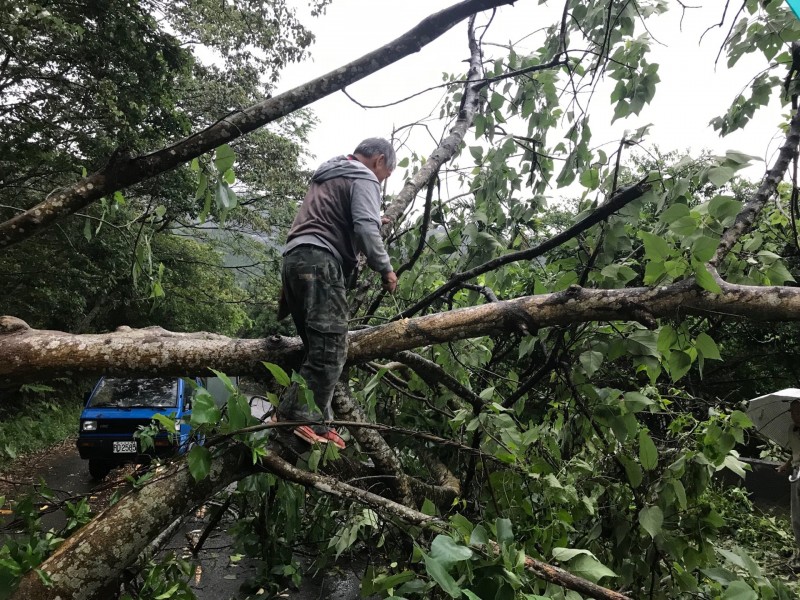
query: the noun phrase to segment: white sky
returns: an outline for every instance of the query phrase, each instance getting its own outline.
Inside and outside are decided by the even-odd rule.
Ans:
[[[705,148],[721,154],[726,149],[736,149],[771,161],[783,138],[777,128],[782,112],[777,102],[760,112],[745,130],[721,140],[708,124],[710,118],[723,114],[733,99],[767,63],[743,59],[735,69],[728,71],[724,55],[715,70],[714,61],[729,24],[710,31],[700,45],[699,38],[708,27],[719,22],[723,3],[705,2],[713,8],[687,11],[681,30],[679,9],[648,22],[648,27],[658,41],[649,60],[660,64],[660,81],[653,104],[645,108],[640,115],[610,124],[612,112],[607,98],[615,81],[600,88],[591,105],[594,147],[610,141],[606,151],[610,154],[626,129],[632,130],[649,123],[654,124],[645,143],[656,144],[664,151],[690,149],[695,152]],[[303,16],[303,0],[297,0],[298,12],[317,37],[309,61],[286,68],[277,91],[284,91],[340,66],[406,32],[426,16],[453,3],[441,0],[407,0],[403,2],[383,0],[334,0],[326,15],[316,20]],[[393,127],[411,123],[437,110],[441,92],[433,92],[391,108],[363,110],[339,92],[311,105],[320,122],[310,138],[309,150],[319,161],[351,151],[361,139],[375,135],[389,137]],[[385,104],[442,82],[442,72],[463,73],[468,56],[465,21],[420,51],[349,87],[347,91],[363,104]],[[561,2],[539,6],[536,0],[518,0],[516,6],[500,7],[485,40],[500,43],[514,42],[559,19]],[[421,135],[411,140],[416,152],[426,155],[436,146],[432,140]],[[486,57],[505,53],[500,47],[484,46]],[[401,177],[390,178],[390,193],[402,187]],[[758,179],[765,167],[761,162],[747,174]],[[537,42],[533,37],[521,46],[534,50]],[[468,145],[475,143],[471,131],[466,138]],[[434,135],[441,136],[442,126],[438,124]]]

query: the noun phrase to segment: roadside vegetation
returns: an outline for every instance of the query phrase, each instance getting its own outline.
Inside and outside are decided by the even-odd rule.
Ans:
[[[79,384],[63,380],[54,383],[26,386],[16,394],[3,394],[3,406],[0,412],[0,472],[14,461],[63,441],[77,435],[78,419],[84,403],[84,392]]]

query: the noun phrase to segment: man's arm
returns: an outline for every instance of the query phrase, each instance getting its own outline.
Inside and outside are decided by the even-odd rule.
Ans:
[[[358,179],[353,182],[351,193],[351,213],[356,244],[359,250],[363,252],[371,269],[381,274],[383,282],[383,286],[386,291],[393,292],[396,286],[397,279],[382,240],[380,232],[381,219],[380,214],[380,187],[376,182],[367,180]]]

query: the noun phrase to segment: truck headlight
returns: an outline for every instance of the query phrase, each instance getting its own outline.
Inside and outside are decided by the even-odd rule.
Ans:
[[[96,431],[97,429],[97,421],[95,420],[86,420],[82,422],[82,431]]]

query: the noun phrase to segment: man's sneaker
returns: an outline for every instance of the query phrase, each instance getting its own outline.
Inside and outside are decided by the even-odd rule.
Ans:
[[[308,443],[312,445],[316,443],[323,444],[332,443],[338,448],[342,450],[346,447],[345,443],[339,435],[335,431],[330,429],[322,434],[317,433],[309,426],[303,425],[297,427],[293,430],[294,434]]]
[[[346,446],[344,441],[335,429],[329,429],[322,435],[326,440],[334,445],[341,450],[345,450]]]

